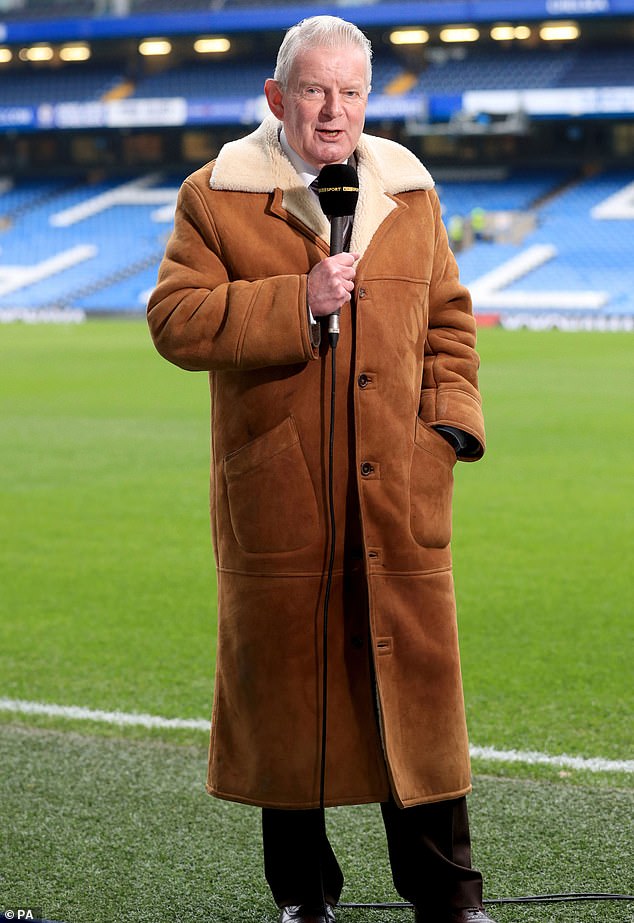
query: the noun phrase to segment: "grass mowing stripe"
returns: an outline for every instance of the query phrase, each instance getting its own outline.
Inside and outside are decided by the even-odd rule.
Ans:
[[[214,664],[215,578],[208,523],[209,397],[206,377],[176,370],[155,354],[144,322],[112,320],[65,328],[3,325],[0,346],[0,534],[10,537],[0,547],[0,695],[16,699],[74,703],[99,710],[105,702],[123,711],[196,719],[210,713]],[[631,387],[634,359],[631,336],[624,334],[564,334],[481,330],[479,340],[489,448],[483,462],[457,468],[454,547],[464,682],[471,739],[506,751],[518,748],[551,754],[598,754],[615,761],[631,759],[632,644],[631,569],[625,550],[633,543],[632,518],[626,515],[634,457],[623,434],[633,429]],[[198,731],[128,729],[127,733],[172,739]],[[62,719],[30,718],[32,724],[53,726]],[[91,733],[113,734],[109,724],[92,726]],[[503,772],[529,773],[518,764],[505,764]],[[533,767],[529,775],[554,773],[547,767]],[[503,766],[482,760],[490,773]]]
[[[55,704],[0,698],[0,711],[5,711],[20,715],[42,715],[67,719],[100,722],[121,726],[135,726],[147,728],[182,729],[199,730],[208,733],[210,726],[209,720],[171,718],[132,712],[96,710],[78,706],[64,706]],[[634,773],[634,760],[611,760],[600,757],[582,757],[565,754],[555,756],[535,751],[501,750],[491,746],[470,746],[471,758],[480,758],[490,761],[506,763],[520,763],[528,765],[542,765],[594,772],[617,772],[629,774]]]
[[[47,731],[13,725],[0,728],[2,835],[0,839],[0,900],[6,906],[39,906],[48,918],[69,923],[179,923],[187,919],[221,923],[274,923],[278,916],[263,878],[259,810],[214,799],[204,793],[206,748]],[[555,783],[476,776],[470,806],[475,864],[484,872],[487,899],[562,892],[634,893],[634,860],[630,827],[634,798],[632,791]],[[378,805],[328,809],[328,831],[346,878],[342,901],[395,901]],[[599,903],[549,906],[496,906],[491,915],[502,923],[632,923],[632,904]],[[406,923],[412,912],[340,910],[337,923]]]

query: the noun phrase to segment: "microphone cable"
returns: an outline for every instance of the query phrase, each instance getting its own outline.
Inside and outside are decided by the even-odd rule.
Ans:
[[[483,905],[494,905],[536,903],[554,903],[594,901],[634,901],[634,895],[611,893],[562,893],[558,894],[530,895],[517,897],[497,898],[483,900]],[[414,908],[413,903],[398,901],[396,902],[341,902],[337,904],[337,909],[379,909],[410,910]]]
[[[336,349],[339,331],[329,333],[331,365],[330,388],[330,406],[328,452],[328,492],[329,556],[322,614],[323,620],[322,630],[321,721],[320,771],[319,782],[319,805],[322,841],[319,854],[319,867],[322,904],[325,916],[327,916],[323,874],[323,854],[321,849],[327,842],[327,832],[325,818],[325,786],[327,735],[328,679],[328,620],[336,550],[336,527],[334,489],[334,449],[336,382]]]

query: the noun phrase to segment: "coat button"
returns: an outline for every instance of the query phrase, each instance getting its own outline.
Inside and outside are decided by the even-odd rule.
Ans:
[[[365,288],[361,287],[358,291],[358,296],[360,299],[364,299],[366,297],[367,293],[367,292]]]
[[[359,387],[363,389],[367,387],[371,380],[367,374],[363,373],[358,376],[358,383]]]
[[[362,463],[360,467],[361,473],[365,478],[374,472],[374,467],[371,463],[366,461]]]

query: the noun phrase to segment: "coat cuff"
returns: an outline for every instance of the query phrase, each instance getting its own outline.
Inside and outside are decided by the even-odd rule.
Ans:
[[[480,459],[484,454],[486,442],[481,405],[478,399],[459,389],[451,388],[442,388],[438,389],[425,389],[421,391],[419,414],[422,420],[432,426],[443,425],[460,429],[474,438],[478,444],[466,455],[460,455],[461,460],[468,461],[475,461]]]
[[[321,325],[318,319],[315,319],[311,311],[308,301],[308,294],[307,277],[304,277],[303,283],[304,287],[304,301],[303,316],[307,319],[308,338],[312,348],[314,359],[318,356],[321,343]]]

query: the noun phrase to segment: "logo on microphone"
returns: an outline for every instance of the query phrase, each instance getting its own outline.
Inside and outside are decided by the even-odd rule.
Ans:
[[[334,186],[326,187],[318,186],[318,194],[327,193],[359,193],[359,186],[340,186]]]

